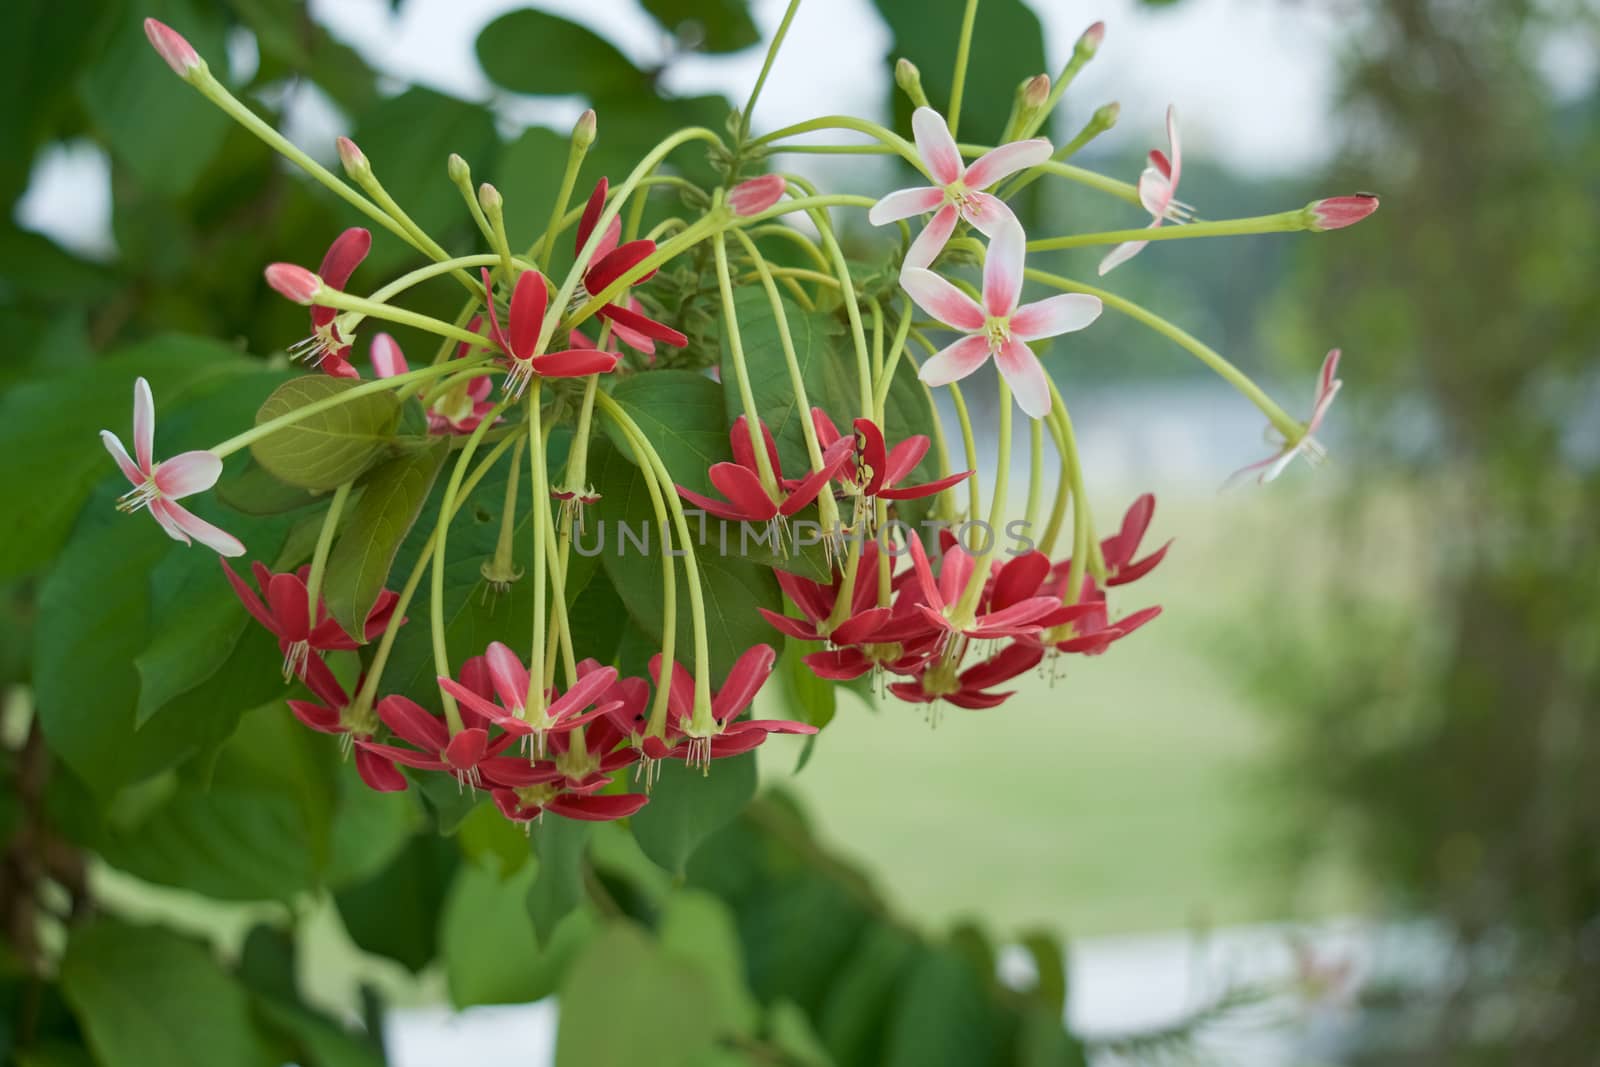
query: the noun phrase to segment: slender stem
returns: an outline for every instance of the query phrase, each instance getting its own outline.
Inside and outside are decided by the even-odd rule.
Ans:
[[[1159,241],[1209,237],[1238,236],[1298,231],[1306,229],[1303,209],[1267,215],[1236,219],[1199,222],[1155,228],[1141,228],[1044,238],[1028,242],[1028,252],[1065,249],[1096,245],[1116,244],[1128,241]]]
[[[1044,533],[1039,542],[1040,550],[1047,556],[1053,557],[1055,545],[1064,520],[1067,505],[1071,497],[1071,485],[1072,473],[1068,455],[1069,443],[1065,432],[1061,429],[1057,407],[1064,409],[1065,405],[1053,400],[1052,410],[1045,420],[1058,455],[1058,472],[1056,492]]]
[[[658,247],[656,251],[614,281],[599,293],[593,295],[566,319],[568,329],[578,326],[640,279],[674,257],[725,227],[725,222],[708,217],[700,220]],[[572,295],[564,289],[565,301],[560,296],[552,306],[552,312],[563,308]],[[596,232],[600,233],[601,227],[596,226]]]
[[[541,397],[542,381],[536,377],[531,384],[528,397],[530,483],[531,505],[534,509],[532,578],[534,593],[533,628],[529,661],[529,687],[524,704],[531,714],[541,712],[545,706],[546,615],[545,610],[546,557],[544,549],[544,521],[537,517],[538,508],[548,510],[548,494],[544,432],[542,428]]]
[[[1048,162],[1062,163],[1076,155],[1081,149],[1109,128],[1116,112],[1103,108],[1093,114],[1076,136],[1056,149]],[[1011,178],[996,194],[1000,199],[1009,201],[1022,190],[1047,172],[1041,165],[1027,169]]]
[[[1042,498],[1044,485],[1043,466],[1043,419],[1029,419],[1029,481],[1025,520],[1025,528],[1030,539],[1037,525],[1042,508]]]
[[[573,191],[578,173],[587,151],[575,137],[569,144],[569,150],[562,178],[547,228],[538,243],[538,253],[535,260],[548,268],[554,248],[554,243]]]
[[[343,510],[352,488],[353,482],[347,482],[337,486],[324,518],[311,562],[307,583],[308,624],[313,627],[317,624],[318,606],[321,602],[321,589],[328,555]]]
[[[997,375],[997,396],[998,412],[996,472],[988,519],[989,528],[984,552],[976,555],[977,563],[961,596],[956,612],[956,619],[964,621],[973,618],[984,588],[991,574],[990,561],[998,546],[998,533],[1004,523],[1011,454],[1013,400],[1009,386],[1004,377]]]
[[[565,566],[557,547],[557,532],[551,515],[547,496],[545,500],[534,500],[540,528],[537,540],[543,544],[550,571],[554,636],[558,636],[565,667],[566,683],[569,689],[577,680],[576,661],[568,618],[565,591]],[[553,667],[547,666],[546,676],[554,679]],[[549,654],[547,641],[546,653],[547,659]]]
[[[969,514],[975,519],[982,514],[980,483],[980,470],[975,439],[969,414],[962,392],[954,382],[947,386],[961,431],[967,468],[973,473],[966,481],[969,495]],[[919,331],[914,331],[913,336],[931,356],[938,350],[936,345]]]
[[[485,343],[483,338],[449,322],[406,309],[380,303],[331,288],[325,285],[317,293],[316,304],[346,311],[358,312],[365,316],[408,325],[443,337],[478,345]]]
[[[1281,433],[1292,440],[1304,432],[1304,427],[1285,412],[1258,386],[1246,375],[1221,355],[1182,329],[1142,307],[1111,292],[1034,269],[1026,269],[1026,277],[1067,292],[1082,293],[1098,297],[1103,303],[1134,319],[1189,351],[1251,401]]]
[[[849,207],[870,208],[877,202],[874,198],[864,196],[847,194],[813,195],[807,197],[780,201],[771,208],[741,221],[745,226],[754,225],[772,219],[802,211],[809,211],[815,214],[816,209],[835,207]]]
[[[762,423],[749,377],[732,289],[724,235],[719,232],[713,236],[713,248],[724,317],[722,324],[728,344],[736,384],[746,421],[746,427],[762,486],[772,500],[780,500],[782,495],[777,476],[763,441]]]
[[[900,360],[906,351],[908,335],[912,324],[911,302],[908,297],[903,299],[901,315],[886,363],[880,373],[876,387],[873,405],[873,415],[882,425],[886,417],[886,403]]]
[[[873,412],[873,393],[871,377],[871,359],[857,296],[849,267],[835,236],[825,205],[818,203],[808,209],[808,215],[818,230],[822,241],[822,250],[829,260],[838,279],[857,356],[858,399],[859,409],[865,417]],[[833,200],[839,198],[815,196],[815,190],[808,181],[798,175],[786,175],[790,182],[809,194],[807,198],[787,202],[791,208],[813,201]],[[851,198],[863,202],[870,207],[870,197]],[[765,216],[758,215],[751,221],[758,221]]]
[[[791,0],[769,46],[762,66],[746,104],[741,114],[738,140],[742,143],[748,137],[752,113],[792,22],[799,8],[801,0]]]
[[[776,223],[747,229],[750,235],[757,238],[770,236],[783,238],[798,246],[810,259],[819,271],[827,271],[829,262],[818,247],[806,235],[791,227]]]
[[[784,139],[821,130],[845,129],[866,134],[893,150],[919,171],[926,173],[920,157],[912,144],[880,124],[850,116],[832,115],[817,118],[782,128],[755,139],[752,144],[758,146],[765,146]],[[788,151],[789,146],[780,146],[775,150]]]
[[[396,278],[364,299],[376,304],[385,304],[404,291],[433,278],[464,268],[495,266],[501,263],[500,255],[486,253],[452,258],[424,265]],[[367,316],[363,313],[352,313],[347,321],[351,329]],[[474,279],[470,283],[475,293],[483,293],[481,282]]]
[[[958,42],[956,58],[952,78],[952,87],[947,117],[947,122],[952,139],[958,132],[964,87],[967,71],[972,37],[979,0],[967,0]]]

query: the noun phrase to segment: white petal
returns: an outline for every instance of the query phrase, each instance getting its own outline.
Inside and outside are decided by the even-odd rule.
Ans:
[[[171,521],[183,532],[223,556],[234,557],[243,555],[247,549],[238,539],[180,506],[169,501],[161,501]]]
[[[1011,317],[1012,335],[1023,341],[1037,340],[1083,329],[1096,320],[1103,310],[1101,299],[1085,294],[1062,294],[1020,307]]]
[[[1019,340],[1013,339],[1005,343],[996,357],[997,367],[1009,385],[1020,408],[1031,418],[1039,419],[1047,415],[1051,407],[1051,395],[1047,377],[1040,362],[1028,347]]]
[[[952,204],[945,204],[934,216],[908,249],[902,268],[929,268],[945,246],[954,230],[959,217],[959,210]]]
[[[989,355],[987,338],[980,336],[969,336],[957,341],[929,358],[920,369],[919,378],[929,386],[941,386],[963,379],[972,373],[986,361]]]
[[[868,213],[868,222],[875,226],[881,226],[902,219],[936,210],[944,201],[944,195],[941,189],[929,186],[903,189],[888,194],[875,203]]]
[[[947,185],[960,179],[963,173],[961,158],[956,144],[943,117],[929,107],[919,107],[913,113],[912,124],[918,152],[933,179],[941,185]]]
[[[988,314],[995,317],[1009,316],[1017,308],[1022,286],[1026,251],[1026,238],[1020,223],[1013,222],[1008,225],[1002,226],[990,241],[985,260],[983,278],[983,305]]]
[[[977,190],[986,189],[1013,173],[1044,162],[1050,158],[1053,150],[1049,141],[1041,138],[1008,143],[997,147],[981,156],[968,167],[963,181],[970,189]]]
[[[123,473],[133,485],[141,485],[145,480],[145,475],[128,455],[119,438],[110,431],[101,429],[100,434],[104,446],[114,459]]]
[[[1113,269],[1137,255],[1148,243],[1147,241],[1134,241],[1121,244],[1114,248],[1101,262],[1098,269],[1099,276],[1107,275]]]
[[[984,310],[967,295],[943,277],[922,267],[903,270],[900,281],[906,291],[921,308],[940,322],[954,329],[971,332],[983,329],[985,322]]]
[[[369,355],[375,376],[379,378],[386,378],[406,373],[409,369],[407,361],[397,341],[387,333],[379,333],[373,337],[370,346]]]
[[[141,377],[136,380],[134,387],[133,422],[133,437],[136,457],[140,468],[145,471],[151,470],[153,455],[154,415],[153,397],[147,380]]]
[[[210,488],[214,485],[220,476],[223,466],[221,459],[209,451],[189,451],[158,464],[155,473],[156,484],[162,495],[170,500],[179,499]]]

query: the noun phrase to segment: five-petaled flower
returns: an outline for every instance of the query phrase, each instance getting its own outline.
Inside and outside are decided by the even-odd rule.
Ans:
[[[1153,217],[1148,229],[1159,228],[1164,221],[1184,222],[1192,218],[1193,212],[1190,206],[1175,198],[1181,174],[1181,149],[1174,108],[1169,106],[1166,118],[1170,156],[1154,148],[1149,154],[1150,163],[1142,173],[1137,186],[1140,202]],[[1133,257],[1147,245],[1149,241],[1129,241],[1116,246],[1101,262],[1098,273],[1102,276]]]
[[[910,553],[924,601],[920,610],[935,628],[979,640],[1019,636],[1039,631],[1039,620],[1061,606],[1059,600],[1038,593],[1050,569],[1049,560],[1037,551],[1014,556],[992,568],[973,606],[965,606],[966,594],[978,561],[957,543],[943,552],[937,578],[919,537],[914,533],[909,538]]]
[[[883,432],[872,419],[858,418],[853,421],[856,447],[854,468],[847,465],[840,477],[865,499],[901,500],[918,499],[934,495],[960,483],[972,475],[971,470],[954,473],[927,483],[904,484],[906,479],[920,463],[930,447],[930,438],[925,435],[911,435],[889,450]],[[842,437],[826,411],[813,407],[811,414],[819,445],[825,450],[831,450]]]
[[[620,245],[621,220],[614,217],[601,235],[584,273],[580,292],[575,294],[574,305],[583,303],[590,297],[598,294],[655,252],[657,244],[653,240],[639,239]],[[637,299],[628,295],[626,304],[607,303],[596,311],[597,316],[610,321],[615,337],[643,354],[653,354],[655,339],[679,348],[688,344],[685,334],[646,316]],[[574,253],[580,254],[592,235],[604,208],[608,190],[608,180],[602,176],[591,196],[578,223]],[[651,271],[634,280],[636,284],[648,280],[655,272]]]
[[[943,701],[965,709],[976,710],[996,707],[1012,696],[1014,691],[992,692],[993,687],[1004,683],[1037,666],[1043,658],[1044,650],[1039,644],[1011,643],[989,658],[964,670],[959,670],[959,663],[938,658],[927,661],[912,681],[892,683],[887,688],[896,696],[911,703],[932,703]]]
[[[1145,493],[1138,497],[1126,512],[1118,533],[1102,540],[1101,550],[1106,569],[1105,585],[1116,586],[1130,583],[1149,573],[1164,558],[1172,543],[1170,539],[1158,549],[1136,562],[1133,558],[1153,518],[1156,501],[1153,494]]]
[[[502,643],[493,641],[487,648],[484,659],[498,705],[477,692],[469,685],[444,676],[437,679],[441,688],[485,720],[518,738],[532,737],[539,755],[545,753],[547,733],[571,731],[613,710],[610,703],[586,711],[617,680],[617,672],[611,667],[598,668],[582,676],[566,693],[555,696],[553,690],[545,693],[537,708],[527,706],[530,684],[529,672],[514,651]]]
[[[694,680],[681,665],[673,662],[669,680],[662,680],[662,656],[653,656],[648,667],[657,686],[668,685],[669,726],[673,739],[669,740],[647,735],[643,740],[643,753],[652,760],[680,756],[691,766],[708,767],[710,760],[742,754],[759,746],[772,733],[815,734],[817,727],[787,720],[736,720],[749,706],[770,675],[777,658],[772,647],[762,644],[747,649],[734,663],[722,686],[713,693],[708,716],[701,718],[695,714]]]
[[[133,437],[137,461],[129,456],[117,435],[107,430],[100,431],[103,444],[133,487],[118,500],[118,510],[131,513],[146,507],[169,536],[188,545],[194,539],[224,556],[240,556],[246,551],[241,541],[177,504],[177,500],[213,487],[222,472],[222,460],[212,452],[199,450],[185,452],[159,463],[153,459],[154,413],[153,397],[148,383],[142,376],[134,382]]]
[[[992,356],[1026,415],[1043,418],[1051,408],[1050,384],[1041,365],[1026,343],[1086,328],[1102,313],[1100,298],[1081,294],[1061,294],[1019,307],[1027,243],[1020,224],[1012,221],[1000,227],[988,246],[984,267],[981,305],[940,275],[926,269],[910,268],[901,273],[901,283],[915,302],[941,323],[968,334],[928,359],[919,375],[928,385],[943,385],[966,378]]]
[[[379,723],[376,715],[369,709],[364,717],[353,713],[349,696],[330,673],[319,672],[306,677],[306,684],[322,703],[293,699],[288,700],[288,705],[295,717],[304,725],[317,732],[340,736],[348,745],[358,740],[370,740]],[[361,746],[354,746],[357,771],[364,782],[375,791],[384,792],[405,791],[408,786],[406,778],[391,761]]]
[[[771,471],[779,483],[775,495],[764,488],[756,455],[752,447],[745,417],[740,415],[729,430],[734,461],[714,464],[708,471],[712,485],[726,498],[726,503],[677,485],[681,497],[713,516],[730,521],[767,522],[792,516],[814,501],[854,453],[853,438],[840,439],[823,454],[821,468],[795,480],[784,479],[775,443],[765,425],[760,426]]]
[[[480,764],[485,760],[498,755],[515,740],[515,735],[507,733],[492,741],[487,727],[475,719],[453,734],[444,720],[406,697],[392,694],[379,701],[376,710],[378,717],[395,737],[416,747],[412,748],[357,738],[355,744],[383,758],[421,770],[442,771],[452,774],[460,784],[476,787],[482,783]]]
[[[944,118],[930,107],[918,107],[911,117],[916,144],[924,169],[936,185],[899,190],[883,197],[869,210],[868,221],[879,226],[931,211],[936,213],[906,253],[906,268],[926,268],[932,264],[949,239],[959,220],[963,219],[991,238],[1006,224],[1015,222],[1014,214],[1000,198],[983,191],[1015,172],[1047,161],[1053,152],[1050,143],[1042,138],[1008,143],[992,149],[966,167]]]
[[[542,354],[535,354],[549,299],[548,289],[543,275],[533,270],[523,272],[515,282],[509,304],[506,329],[502,329],[492,294],[492,279],[489,271],[485,268],[482,273],[492,338],[509,359],[509,369],[503,384],[507,395],[520,397],[533,377],[582,377],[592,374],[609,372],[616,364],[618,355],[593,349],[570,349]]]
[[[302,567],[296,572],[273,573],[263,562],[252,563],[252,574],[262,595],[258,595],[225,561],[221,564],[231,586],[249,614],[276,636],[284,656],[283,671],[285,679],[296,677],[309,681],[314,677],[321,676],[320,685],[325,689],[332,674],[317,653],[355,650],[360,644],[330,614],[320,597],[313,620],[307,583],[310,567]],[[362,628],[361,641],[369,641],[387,629],[399,597],[393,591],[384,590],[373,605]]]
[[[1326,455],[1325,448],[1312,436],[1317,432],[1342,384],[1336,373],[1342,352],[1336,348],[1327,353],[1321,368],[1311,414],[1302,432],[1291,442],[1273,427],[1269,427],[1268,434],[1279,438],[1280,450],[1273,455],[1236,471],[1228,480],[1229,485],[1253,472],[1260,471],[1256,479],[1260,485],[1275,480],[1295,457],[1304,454],[1310,462],[1320,462]]]

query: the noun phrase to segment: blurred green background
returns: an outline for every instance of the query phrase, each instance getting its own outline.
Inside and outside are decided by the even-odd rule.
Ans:
[[[1286,970],[1339,1008],[1335,1027],[1309,1027],[1263,1062],[1593,1064],[1600,1032],[1600,260],[1596,6],[1584,0],[1347,0],[1335,6],[1192,0],[1169,4],[1061,5],[983,0],[964,134],[992,139],[1023,76],[1058,67],[1083,24],[1107,17],[1108,43],[1057,114],[1058,141],[1125,92],[1121,126],[1080,160],[1130,180],[1173,98],[1189,133],[1182,195],[1210,218],[1274,211],[1358,188],[1383,194],[1382,212],[1348,233],[1153,245],[1109,284],[1172,318],[1270,382],[1289,410],[1303,413],[1322,352],[1343,346],[1345,386],[1327,434],[1334,460],[1267,488],[1216,492],[1227,472],[1257,455],[1259,418],[1179,353],[1111,316],[1049,362],[1081,426],[1096,506],[1109,517],[1147,487],[1161,495],[1154,536],[1179,538],[1165,565],[1132,591],[1167,614],[1108,655],[1025,685],[1004,711],[924,722],[920,710],[847,700],[800,775],[794,747],[763,751],[762,776],[800,798],[819,836],[866,869],[896,909],[933,927],[971,916],[1002,932],[1043,925],[1078,939],[1163,930],[1178,947],[1212,926],[1364,916],[1371,932]],[[491,3],[252,0],[19,0],[0,13],[0,195],[12,207],[0,233],[0,385],[14,414],[27,389],[169,332],[198,334],[265,356],[303,333],[302,313],[265,290],[259,267],[276,259],[311,264],[351,213],[289,171],[153,60],[137,24],[147,14],[177,25],[239,92],[327,162],[338,133],[353,135],[399,201],[448,245],[470,237],[443,159],[455,150],[505,193],[513,240],[541,226],[565,153],[565,129],[585,103],[599,110],[601,138],[580,183],[625,170],[661,131],[690,122],[718,126],[753,71],[782,5],[615,0],[557,7],[588,30]],[[911,55],[936,101],[943,98],[960,0],[807,3],[755,125],[763,130],[834,105],[890,115],[888,62]],[[0,673],[14,710],[26,703],[33,607],[73,516],[16,500],[0,538]],[[1138,224],[1118,205],[1054,186],[1024,205],[1035,234]],[[869,192],[897,179],[889,167],[795,156],[833,188]],[[43,442],[7,463],[104,463],[92,436]],[[406,262],[406,250],[380,233],[366,278]],[[1057,254],[1063,272],[1088,277],[1099,253]],[[427,26],[459,25],[429,59]],[[1427,934],[1397,950],[1390,935],[1420,924]]]

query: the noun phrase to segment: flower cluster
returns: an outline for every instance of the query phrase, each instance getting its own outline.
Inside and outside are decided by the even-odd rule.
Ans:
[[[840,682],[872,675],[881,692],[909,703],[985,710],[1006,700],[1012,681],[1065,655],[1100,655],[1162,609],[1113,610],[1110,591],[1145,577],[1169,550],[1141,548],[1154,516],[1154,496],[1139,496],[1113,536],[1097,535],[1071,419],[1033,345],[1089,327],[1109,308],[1126,313],[1211,367],[1265,414],[1279,449],[1245,470],[1271,481],[1296,456],[1321,457],[1317,433],[1339,388],[1337,348],[1327,356],[1308,421],[1294,420],[1221,355],[1158,315],[1110,292],[1029,265],[1029,255],[1108,245],[1102,276],[1154,242],[1252,233],[1339,230],[1373,214],[1378,199],[1361,193],[1254,218],[1202,222],[1176,195],[1183,167],[1176,117],[1136,184],[1088,173],[1064,161],[1117,119],[1111,104],[1059,149],[1041,135],[1064,88],[1105,39],[1100,23],[1084,33],[1060,78],[1028,77],[997,146],[958,146],[959,102],[944,117],[927,101],[914,67],[902,60],[896,81],[912,98],[912,142],[868,120],[826,118],[751,137],[748,113],[729,125],[732,140],[700,126],[670,134],[618,183],[602,177],[581,207],[568,202],[599,120],[589,111],[577,123],[548,228],[519,253],[510,242],[503,195],[454,154],[444,166],[483,245],[454,256],[414,223],[354,141],[337,141],[347,181],[321,167],[252,115],[245,127],[415,252],[421,264],[365,294],[353,291],[374,236],[364,225],[337,234],[315,272],[290,262],[265,267],[267,285],[308,310],[310,334],[284,353],[314,371],[271,396],[253,426],[211,448],[154,460],[154,400],[143,378],[134,385],[133,455],[108,431],[103,442],[132,486],[118,507],[149,511],[171,537],[239,557],[245,545],[176,502],[215,485],[229,456],[246,449],[321,526],[245,576],[222,564],[244,610],[279,641],[285,680],[308,690],[289,699],[291,714],[311,729],[340,737],[373,790],[405,790],[415,774],[450,774],[461,789],[487,790],[506,818],[620,819],[641,809],[662,760],[701,768],[751,751],[775,733],[814,734],[807,722],[749,717],[778,660],[771,637],[807,646],[797,658],[815,677]],[[823,193],[770,161],[806,147],[796,137],[827,130],[863,134],[921,171],[927,183],[874,198]],[[616,508],[648,506],[659,531],[660,595],[645,597],[638,570],[573,578],[585,507]],[[1148,213],[1147,226],[1029,239],[1010,203],[1019,190],[1041,178],[1072,182]],[[865,280],[842,251],[836,209],[904,230],[905,252],[892,278]],[[760,528],[769,552],[740,559],[738,593],[706,580],[708,541],[691,533],[693,514]],[[995,543],[1012,474],[1012,399],[1029,420],[1027,547],[1004,555]],[[150,19],[148,38],[176,74],[232,116],[248,114],[177,32]],[[608,611],[626,610],[630,652],[601,651],[573,608],[582,581],[610,583]],[[960,385],[993,360],[1000,394],[990,482]],[[464,512],[500,525],[492,557],[453,571],[451,537]],[[413,364],[391,332],[371,333],[364,380],[357,337],[368,319],[437,338],[435,358]],[[451,321],[401,305],[414,287],[459,284],[464,304]],[[448,621],[521,584],[516,611],[481,618],[468,649]],[[674,151],[704,141],[718,180],[701,185],[671,170]],[[644,231],[648,197],[669,188],[684,211]],[[397,655],[397,634],[425,614],[429,648]],[[962,432],[955,458],[933,389],[947,390]],[[614,483],[590,484],[590,450],[606,449]],[[820,560],[807,555],[802,522],[822,530]],[[446,579],[463,569],[484,579],[469,589]],[[1054,501],[1042,457],[1055,450]],[[399,558],[412,560],[409,577],[389,574]],[[395,677],[434,679],[400,692]],[[804,266],[771,253],[776,240]],[[957,534],[985,527],[984,543]],[[628,767],[645,791],[627,791]]]

